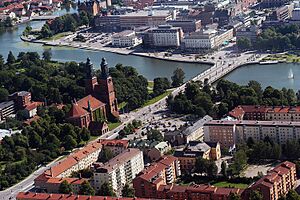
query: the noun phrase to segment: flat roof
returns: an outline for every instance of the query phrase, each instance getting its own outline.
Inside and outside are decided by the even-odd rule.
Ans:
[[[134,17],[138,17],[153,16],[168,16],[170,15],[170,11],[168,10],[153,10],[151,11],[142,10],[135,12],[127,13],[124,15],[119,15],[121,16]],[[148,14],[152,13],[151,14],[151,15]]]

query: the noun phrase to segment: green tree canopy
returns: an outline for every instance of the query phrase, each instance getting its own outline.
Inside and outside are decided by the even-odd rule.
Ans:
[[[60,183],[59,188],[59,193],[66,194],[71,194],[73,192],[70,184],[65,180],[64,181]]]

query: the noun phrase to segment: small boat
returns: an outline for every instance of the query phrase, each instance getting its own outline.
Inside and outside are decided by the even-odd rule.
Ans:
[[[260,61],[259,64],[261,65],[265,65],[276,64],[279,62],[277,61]]]
[[[288,77],[288,79],[294,79],[294,75],[292,69],[290,69]]]

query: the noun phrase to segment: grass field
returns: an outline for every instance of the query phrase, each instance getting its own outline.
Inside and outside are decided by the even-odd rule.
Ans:
[[[148,92],[149,94],[153,93],[154,82],[152,81],[148,81]]]
[[[108,123],[109,130],[111,131],[117,127],[122,123],[120,122],[116,122],[114,123]]]
[[[236,188],[243,189],[247,188],[248,186],[247,184],[239,183],[231,183],[224,181],[222,182],[218,182],[214,184],[213,185],[213,186],[218,187],[232,188]]]
[[[48,41],[57,40],[66,36],[70,34],[70,32],[62,32],[64,33],[60,33],[56,34],[49,38],[45,38],[42,40]]]
[[[166,92],[162,94],[147,101],[142,107],[148,106],[155,103],[165,97],[169,95],[169,94],[173,91],[170,90],[166,91]]]
[[[300,56],[299,56],[292,54],[276,54],[274,55],[270,55],[263,59],[263,61],[283,61],[287,62],[292,63],[300,62]]]

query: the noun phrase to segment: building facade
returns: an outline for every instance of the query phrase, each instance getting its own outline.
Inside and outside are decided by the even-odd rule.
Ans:
[[[201,29],[201,20],[170,20],[166,22],[168,23],[166,24],[172,25],[174,27],[180,27],[184,33],[188,33],[195,32]]]
[[[180,166],[178,159],[173,156],[165,156],[155,163],[154,163],[147,168],[145,169],[139,174],[137,176],[133,181],[133,186],[135,190],[135,196],[139,197],[148,198],[157,198],[157,191],[159,186],[162,185],[170,184],[175,183],[176,178],[181,175]]]
[[[113,46],[122,47],[129,47],[136,46],[138,43],[138,39],[135,33],[135,31],[127,30],[113,35],[112,38],[112,44]]]
[[[263,177],[250,187],[249,191],[256,190],[260,191],[262,193],[263,197],[264,200],[277,200],[286,195],[289,191],[290,190],[295,188],[297,179],[296,174],[296,165],[293,163],[286,161],[277,166],[273,169],[267,173],[267,175]]]
[[[128,148],[128,149],[119,154],[115,157],[110,160],[106,163],[94,163],[94,170],[95,170],[93,178],[93,184],[96,190],[99,190],[104,183],[110,183],[115,192],[120,193],[123,187],[127,183],[131,183],[138,173],[142,171],[144,168],[143,154],[139,149]]]
[[[161,25],[157,27],[159,28],[154,28],[148,31],[148,38],[152,40],[153,41],[151,41],[146,42],[154,47],[178,47],[180,46],[183,35],[182,29],[179,27],[173,27],[170,25]]]

